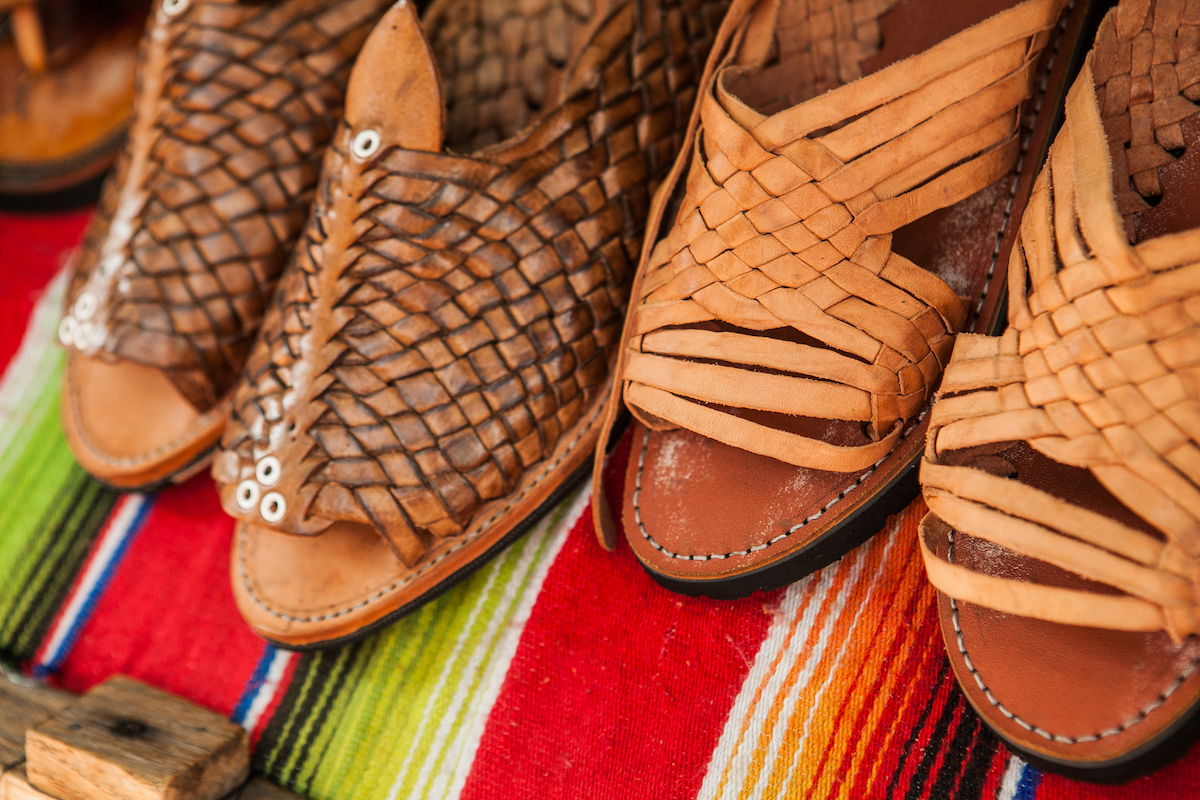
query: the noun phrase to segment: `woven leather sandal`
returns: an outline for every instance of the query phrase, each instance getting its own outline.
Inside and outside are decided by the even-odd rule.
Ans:
[[[24,196],[65,190],[98,177],[111,165],[121,146],[132,112],[137,43],[146,19],[149,2],[139,0],[0,0],[0,194]]]
[[[80,464],[101,481],[122,489],[141,489],[184,479],[203,467],[220,437],[230,405],[230,396],[289,251],[302,230],[318,175],[320,158],[338,120],[351,63],[388,0],[288,0],[268,4],[230,0],[159,0],[143,42],[135,120],[127,143],[78,254],[67,313],[58,332],[69,353],[62,391],[62,417],[67,440]]]
[[[710,1],[440,0],[426,14],[423,28],[411,6],[398,3],[369,38],[351,79],[345,120],[330,150],[311,223],[253,354],[214,471],[226,510],[243,520],[235,539],[231,574],[238,606],[256,632],[288,647],[329,645],[363,634],[413,609],[457,581],[557,504],[588,467],[652,190],[670,168],[687,125],[702,68],[725,5]]]
[[[1200,688],[1200,355],[1200,199],[1194,191],[1200,163],[1200,48],[1200,4],[1124,0],[1102,22],[1095,47],[1067,100],[1066,118],[1024,216],[1009,272],[1009,328],[1001,338],[959,337],[935,405],[921,478],[931,514],[922,522],[922,547],[930,580],[939,590],[939,607],[946,648],[962,689],[987,724],[1023,757],[1046,769],[1089,781],[1132,779],[1177,755],[1195,735]]]
[[[1037,113],[1036,87],[1055,97],[1077,40],[1085,3],[1066,19],[1059,0],[1019,3],[837,3],[822,12],[802,4],[763,1],[735,3],[721,31],[726,50],[713,54],[693,143],[675,166],[673,192],[664,191],[650,216],[652,231],[671,209],[671,222],[643,254],[617,368],[624,387],[606,412],[611,427],[623,400],[636,419],[624,495],[624,531],[636,556],[657,582],[682,593],[731,598],[789,583],[831,562],[868,537],[916,494],[916,468],[928,405],[957,331],[989,328],[1003,270],[994,270],[1033,178],[1030,156],[1048,141],[1049,114]],[[600,542],[612,549],[617,534],[601,488],[598,450],[593,499]]]

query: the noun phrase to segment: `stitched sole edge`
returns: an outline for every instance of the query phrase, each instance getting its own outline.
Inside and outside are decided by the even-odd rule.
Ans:
[[[296,652],[310,652],[334,648],[355,642],[393,624],[402,617],[412,613],[460,583],[539,523],[546,515],[559,505],[566,496],[585,481],[591,473],[591,459],[586,459],[584,463],[564,479],[536,509],[477,557],[463,565],[417,598],[349,634],[323,641],[304,644],[285,643],[267,636],[262,637],[275,647]]]
[[[679,594],[729,600],[744,598],[756,591],[773,591],[803,578],[837,561],[880,531],[889,517],[904,510],[919,495],[918,467],[922,451],[918,449],[913,458],[893,475],[885,485],[854,511],[810,543],[785,557],[759,568],[728,577],[707,579],[678,579],[658,573],[639,559],[639,564],[661,586]]]

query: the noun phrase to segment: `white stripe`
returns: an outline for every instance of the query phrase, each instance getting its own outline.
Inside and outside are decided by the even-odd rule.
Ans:
[[[79,620],[80,614],[96,588],[97,584],[122,544],[130,535],[133,522],[149,500],[144,494],[128,494],[123,497],[105,529],[101,533],[95,553],[72,594],[69,598],[43,650],[39,663],[48,664],[56,662],[69,635]]]
[[[505,626],[478,690],[478,696],[470,712],[469,724],[462,725],[450,749],[453,758],[447,758],[434,784],[432,796],[456,800],[460,797],[473,763],[490,714],[503,685],[525,628],[548,573],[582,514],[589,513],[590,492],[579,489],[573,499],[568,499],[569,506],[555,529],[549,533],[551,537],[541,560],[535,567],[530,581],[524,590],[510,622]],[[546,532],[535,529],[530,538],[541,538]],[[543,524],[549,527],[550,519]]]
[[[814,674],[819,667],[833,638],[832,633],[862,572],[865,550],[859,550],[853,556],[825,569],[833,577],[843,570],[849,568],[849,574],[841,589],[832,599],[825,614],[825,620],[819,632],[814,635],[806,631],[806,636],[793,638],[778,671],[783,679],[791,672],[810,639],[815,639],[811,650],[791,687],[771,730],[766,757],[763,764],[765,772],[757,777],[753,797],[762,797],[770,770],[778,762],[780,751],[792,726],[793,715],[797,712],[799,695],[808,687]],[[743,741],[748,751],[753,753],[758,736]],[[823,609],[813,606],[817,613],[822,613]],[[774,699],[776,695],[772,693],[770,700]]]
[[[840,637],[840,647],[833,664],[840,664],[850,643],[854,638],[864,610],[870,606],[874,595],[882,583],[881,577],[888,564],[888,558],[897,537],[890,531],[879,535],[888,536],[875,571],[868,580],[866,596],[858,604],[854,614],[854,618],[845,636]],[[808,710],[808,716],[804,721],[801,736],[796,752],[801,754],[809,738],[813,716],[837,673],[837,668],[829,669],[823,683],[815,694]],[[861,572],[865,562],[866,548],[859,548],[852,574],[838,600],[839,604],[835,615],[840,616],[852,591],[862,580]],[[781,793],[782,797],[788,797],[790,788],[795,777],[800,761],[798,757],[792,761]],[[822,638],[828,636],[828,631],[822,631]]]
[[[57,346],[57,328],[68,280],[64,269],[49,283],[33,310],[20,346],[0,380],[0,483],[11,468],[14,459],[8,456],[16,444],[28,440],[36,426],[27,423],[31,414],[45,411],[36,401],[48,385],[54,383],[64,357],[63,351]]]
[[[780,607],[735,700],[710,762],[697,800],[715,800],[724,773],[728,770],[727,788],[736,796],[752,768],[755,733],[763,729],[774,697],[778,695],[786,673],[782,666],[767,676],[772,664],[786,647],[790,650],[793,642],[805,640],[828,593],[835,570],[824,570],[794,584],[786,590]],[[810,590],[812,596],[791,640],[787,640],[788,632],[805,596]],[[739,746],[738,740],[743,728],[747,731],[747,747]],[[755,694],[761,694],[761,703],[755,700]]]
[[[260,719],[274,698],[288,666],[296,657],[297,653],[280,649],[275,649],[265,680],[258,690],[241,724],[248,732],[253,733]]]
[[[1010,756],[1009,761],[1004,773],[997,796],[996,800],[1014,800],[1017,793],[1027,765],[1023,760],[1016,756]]]

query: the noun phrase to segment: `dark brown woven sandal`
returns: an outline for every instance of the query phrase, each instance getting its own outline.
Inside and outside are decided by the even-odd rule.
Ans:
[[[67,440],[81,465],[101,481],[128,490],[182,480],[202,467],[219,439],[229,407],[229,392],[236,381],[288,253],[303,228],[324,147],[335,129],[352,61],[389,0],[290,0],[268,4],[230,0],[159,0],[143,42],[135,117],[130,136],[77,256],[68,310],[58,333],[69,354],[62,392],[62,417]]]
[[[443,0],[431,7],[422,27],[411,5],[395,6],[368,40],[351,79],[345,122],[331,147],[312,219],[251,358],[214,471],[226,510],[241,519],[231,563],[234,592],[242,613],[259,634],[290,647],[326,645],[365,633],[426,601],[473,569],[556,502],[588,466],[652,190],[671,165],[692,109],[696,85],[724,3],[671,0],[595,2],[584,15],[577,1]]]

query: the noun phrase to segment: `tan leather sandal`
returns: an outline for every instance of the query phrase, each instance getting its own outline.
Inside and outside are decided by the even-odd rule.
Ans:
[[[725,4],[713,1],[439,0],[420,23],[411,5],[396,4],[369,39],[351,77],[345,121],[331,147],[312,220],[250,361],[214,470],[225,508],[240,520],[232,560],[234,593],[244,617],[262,636],[289,647],[328,645],[367,633],[447,589],[529,526],[584,476],[593,449],[651,192],[669,169],[686,128],[704,61]]]
[[[203,467],[220,437],[230,405],[230,396],[288,253],[304,225],[324,148],[336,126],[352,61],[388,0],[287,0],[269,4],[231,0],[158,0],[143,43],[136,113],[130,136],[77,256],[68,309],[58,333],[69,354],[62,390],[62,419],[68,442],[81,465],[101,481],[121,489],[141,489],[186,478]]]
[[[132,110],[138,39],[145,24],[148,0],[0,0],[0,195],[45,194],[73,187],[98,177],[112,164],[123,140]]]
[[[730,598],[781,586],[828,564],[874,533],[916,493],[916,473],[929,402],[958,330],[988,330],[1004,271],[996,269],[1033,180],[1032,164],[1048,140],[1049,113],[1038,113],[1043,91],[1053,104],[1077,41],[1086,2],[1064,17],[1066,2],[844,2],[822,11],[799,2],[736,2],[721,30],[698,107],[697,129],[651,213],[650,230],[669,222],[643,253],[617,367],[623,390],[607,408],[605,441],[623,402],[635,417],[624,495],[624,533],[639,561],[658,582],[681,593]],[[603,453],[598,450],[593,499],[601,544],[614,548],[616,531],[599,482]]]
[[[1194,191],[1200,164],[1200,50],[1200,5],[1124,0],[1103,21],[1093,51],[1067,99],[1066,120],[1027,207],[1009,270],[1009,328],[1000,338],[960,337],[935,404],[921,477],[930,512],[922,524],[922,547],[930,579],[938,589],[941,623],[950,659],[964,692],[987,724],[1014,750],[1043,768],[1089,781],[1122,781],[1153,769],[1181,752],[1196,733],[1200,698],[1200,301],[1200,199]]]

